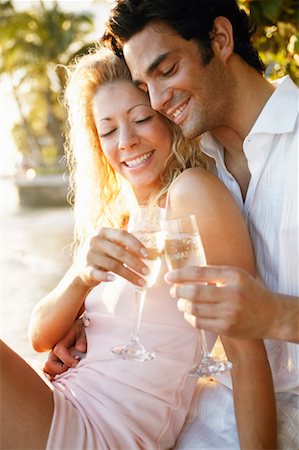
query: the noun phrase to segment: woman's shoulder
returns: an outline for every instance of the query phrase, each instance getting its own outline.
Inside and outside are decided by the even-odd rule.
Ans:
[[[216,211],[219,216],[225,216],[229,215],[235,217],[241,214],[238,207],[230,192],[220,179],[213,173],[203,168],[190,168],[181,173],[173,182],[168,190],[167,205],[168,212],[178,215],[184,215],[194,213],[199,210],[203,213],[214,211],[214,216]]]
[[[190,195],[190,193],[194,192],[198,192],[211,194],[215,191],[227,191],[227,189],[214,173],[204,168],[198,167],[193,168],[189,168],[183,171],[172,183],[169,189],[169,195],[182,195],[186,194]]]

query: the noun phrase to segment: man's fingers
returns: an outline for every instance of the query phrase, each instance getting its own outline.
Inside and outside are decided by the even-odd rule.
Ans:
[[[51,351],[47,359],[44,364],[43,369],[43,370],[47,376],[48,374],[52,379],[56,374],[60,374],[64,372],[69,368],[63,364],[63,362],[58,359],[55,355],[53,351]]]
[[[74,356],[71,353],[71,348],[65,346],[61,341],[54,347],[53,351],[57,357],[63,364],[69,368],[70,367],[75,367],[78,363],[78,359]]]
[[[224,297],[222,296],[225,295],[224,288],[220,288],[214,285],[200,284],[176,284],[171,287],[170,292],[171,296],[175,298],[181,298],[189,300],[194,302],[209,303],[217,303],[220,297]]]
[[[77,340],[75,344],[75,347],[77,351],[84,353],[87,351],[87,341],[86,337],[85,328],[83,325],[82,327],[79,331],[77,336]]]
[[[186,299],[180,298],[177,303],[178,310],[181,312],[200,317],[201,319],[205,319],[214,320],[218,317],[222,317],[223,313],[223,309],[221,304],[212,304],[193,302]]]
[[[60,374],[64,372],[69,368],[66,366],[61,362],[57,360],[57,361],[52,360],[51,362],[46,361],[43,367],[43,371],[47,374],[52,378],[57,374]]]
[[[221,320],[211,319],[207,319],[199,317],[196,317],[190,314],[186,313],[184,313],[184,319],[191,325],[195,328],[201,329],[218,334],[222,334],[222,331],[225,331],[226,329],[223,325],[222,321]]]
[[[227,266],[190,266],[168,272],[165,276],[165,281],[170,284],[175,283],[208,283],[220,285],[225,285],[227,281],[232,275],[234,268]]]

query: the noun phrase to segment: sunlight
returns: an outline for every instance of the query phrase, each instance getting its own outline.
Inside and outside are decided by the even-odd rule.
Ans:
[[[0,124],[0,175],[11,175],[15,173],[16,167],[16,163],[20,160],[20,156],[16,148],[11,131],[14,124],[18,119],[19,117],[18,109],[13,97],[10,84],[8,79],[2,75],[0,80],[0,115],[1,119]]]
[[[18,152],[11,133],[14,124],[19,118],[18,108],[14,99],[10,83],[7,76],[1,74],[0,81],[0,115],[1,119],[0,124],[0,175],[13,175],[16,171],[16,165],[20,164],[21,160],[20,152]],[[80,0],[76,1],[70,0],[61,0],[57,2],[63,10],[71,12],[86,11],[94,13],[94,31],[91,40],[96,40],[102,35],[104,28],[104,24],[108,17],[110,5],[108,1]],[[36,4],[36,0],[13,1],[16,10],[28,10]]]

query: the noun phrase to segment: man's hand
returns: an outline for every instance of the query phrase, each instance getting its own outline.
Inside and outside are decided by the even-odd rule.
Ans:
[[[64,338],[59,342],[55,346],[48,356],[43,368],[46,375],[52,380],[55,376],[55,375],[63,373],[71,367],[75,367],[85,354],[87,350],[87,346],[84,323],[82,319],[78,319],[73,325]]]
[[[227,266],[207,266],[205,267],[189,267],[172,271],[166,274],[165,278],[166,282],[175,284],[171,289],[171,296],[179,298],[178,309],[184,313],[186,320],[194,326],[223,335],[239,338],[258,338],[269,337],[270,332],[268,328],[270,324],[274,325],[277,320],[281,310],[277,297],[265,288],[262,283],[241,269]]]

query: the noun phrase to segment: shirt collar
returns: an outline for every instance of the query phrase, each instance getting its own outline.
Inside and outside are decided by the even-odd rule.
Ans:
[[[200,146],[206,155],[207,155],[215,160],[217,164],[217,168],[220,169],[227,171],[225,165],[223,161],[224,157],[224,151],[223,147],[216,139],[212,134],[211,132],[204,132],[200,137]]]
[[[275,90],[268,100],[249,133],[249,135],[263,133],[280,134],[290,132],[294,129],[298,113],[298,89],[288,75],[273,82],[276,87]]]
[[[273,82],[276,87],[275,90],[268,100],[248,135],[263,133],[279,134],[293,131],[296,123],[298,112],[298,89],[288,75]],[[223,147],[214,137],[210,132],[204,132],[200,138],[200,143],[201,147],[206,154],[214,159],[218,162],[218,168],[224,169],[223,156]]]

